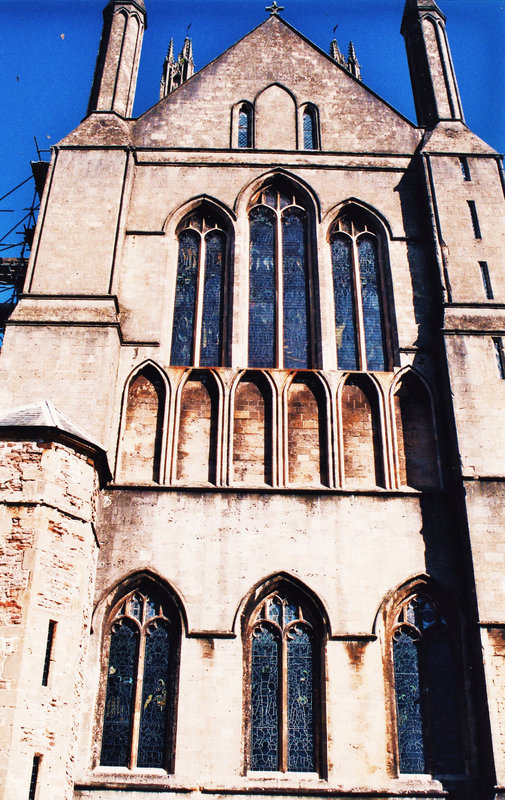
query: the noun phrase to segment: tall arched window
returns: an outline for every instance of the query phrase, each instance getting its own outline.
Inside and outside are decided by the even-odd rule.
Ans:
[[[175,610],[170,600],[152,586],[142,586],[121,600],[112,611],[106,636],[107,658],[107,682],[103,715],[100,762],[103,766],[161,768],[171,771],[172,767],[175,714],[175,693],[179,654],[180,628]]]
[[[315,150],[319,149],[319,143],[318,118],[316,109],[311,105],[305,105],[303,112],[303,149],[308,150]]]
[[[370,370],[382,371],[390,368],[390,357],[386,335],[384,271],[382,264],[383,254],[376,226],[366,214],[357,209],[345,212],[338,217],[330,232],[330,241],[332,261],[338,365],[341,370]]]
[[[265,185],[253,198],[249,214],[250,228],[249,313],[249,367],[306,368],[312,366],[312,327],[310,298],[311,294],[308,237],[308,216],[300,196],[289,183],[281,181]]]
[[[409,774],[422,773],[441,774],[461,774],[464,770],[459,686],[454,627],[436,602],[426,595],[417,594],[406,599],[396,611],[392,635],[397,740],[398,772]]]
[[[175,366],[221,366],[224,362],[225,290],[225,279],[227,240],[223,223],[212,210],[203,209],[185,218],[178,231],[179,247],[171,351],[171,364]]]
[[[320,671],[318,638],[307,604],[292,591],[283,588],[270,594],[254,611],[246,635],[250,676],[248,768],[255,771],[279,771],[312,772],[318,770],[318,741],[319,701]]]
[[[238,120],[238,139],[237,143],[239,148],[252,148],[252,133],[253,113],[252,108],[248,103],[244,103],[239,107]]]

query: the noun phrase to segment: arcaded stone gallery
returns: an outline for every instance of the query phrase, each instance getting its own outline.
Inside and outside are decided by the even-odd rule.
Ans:
[[[354,47],[345,56],[334,39],[327,54],[290,26],[286,12],[273,2],[260,25],[200,71],[195,71],[191,40],[168,52],[162,71],[160,101],[137,119],[131,117],[146,11],[143,0],[109,0],[85,121],[53,148],[23,292],[7,326],[0,359],[0,469],[1,569],[0,608],[1,800],[139,800],[143,798],[396,798],[505,798],[505,427],[498,416],[505,405],[505,208],[501,156],[466,128],[442,12],[434,0],[408,0],[398,4],[398,23],[406,45],[418,122],[414,125],[363,84]]]

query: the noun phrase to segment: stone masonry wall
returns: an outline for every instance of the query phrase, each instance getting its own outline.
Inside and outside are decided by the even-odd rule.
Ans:
[[[97,547],[93,531],[93,505],[97,486],[94,465],[86,457],[61,444],[32,441],[5,441],[0,443],[0,567],[2,579],[0,593],[0,699],[2,738],[0,761],[0,800],[27,797],[34,755],[41,756],[37,798],[66,798],[72,797],[74,745],[77,712],[83,684],[83,660],[86,648]],[[55,624],[47,684],[42,686],[50,620]]]

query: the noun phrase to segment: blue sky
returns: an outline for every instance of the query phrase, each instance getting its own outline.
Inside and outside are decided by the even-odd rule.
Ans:
[[[3,150],[0,197],[30,174],[29,161],[37,157],[33,140],[36,135],[40,149],[54,145],[79,123],[86,111],[102,24],[102,10],[107,0],[1,0],[2,34],[0,48],[1,93],[0,110]],[[403,40],[399,32],[404,0],[285,0],[284,7],[283,17],[322,49],[327,51],[334,26],[338,24],[336,35],[341,49],[346,52],[350,38],[355,44],[364,82],[410,119],[416,120]],[[447,29],[467,122],[471,129],[500,152],[505,152],[505,0],[438,0],[447,18]],[[158,100],[160,74],[169,39],[173,35],[176,53],[180,50],[189,24],[197,70],[266,18],[266,0],[145,0],[148,13],[148,27],[144,40],[134,113],[137,117]],[[0,236],[14,224],[32,199],[29,186],[0,202]],[[0,255],[15,255],[16,249]],[[15,209],[13,214],[1,209]]]

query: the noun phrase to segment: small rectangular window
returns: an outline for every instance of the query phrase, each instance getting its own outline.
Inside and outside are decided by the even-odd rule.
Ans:
[[[41,757],[40,755],[34,755],[33,760],[29,790],[28,800],[35,800],[37,787],[38,776]]]
[[[479,263],[482,279],[487,299],[494,299],[493,289],[492,288],[488,266],[487,262],[481,260]]]
[[[496,355],[500,379],[505,380],[505,354],[502,337],[493,337],[493,341]]]
[[[55,632],[56,626],[56,622],[51,620],[49,621],[46,645],[46,649],[44,663],[42,681],[42,685],[47,687],[50,668],[51,658]]]
[[[473,201],[467,201],[469,207],[473,229],[475,238],[480,239],[482,238],[481,233],[479,222],[476,209],[475,202]]]
[[[471,181],[471,175],[468,160],[466,157],[460,157],[459,160],[462,173],[464,181]]]

